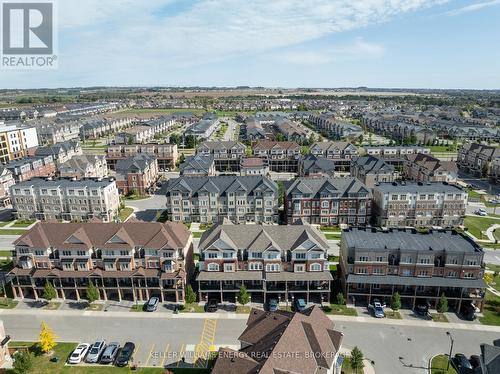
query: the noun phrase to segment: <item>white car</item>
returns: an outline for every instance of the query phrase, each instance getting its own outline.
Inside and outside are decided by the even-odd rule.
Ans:
[[[86,343],[80,343],[75,349],[70,356],[68,360],[68,363],[73,364],[77,364],[82,362],[86,355],[90,347],[90,344]]]
[[[487,214],[486,210],[481,208],[482,209],[477,210],[475,213],[476,215],[483,216],[487,216]]]

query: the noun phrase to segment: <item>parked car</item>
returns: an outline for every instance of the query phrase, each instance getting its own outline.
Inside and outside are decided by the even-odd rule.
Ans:
[[[463,317],[467,320],[472,321],[476,319],[476,307],[470,302],[463,302],[460,311]]]
[[[304,299],[302,298],[295,298],[294,303],[295,311],[300,312],[304,311],[306,308],[306,303]]]
[[[273,298],[268,301],[268,311],[273,312],[278,310],[278,300]]]
[[[481,208],[475,211],[476,216],[477,215],[482,216],[486,216],[488,215],[485,209]]]
[[[115,364],[120,367],[127,366],[132,358],[135,348],[135,344],[131,342],[126,342],[122,349],[120,351],[116,359]]]
[[[209,299],[205,307],[206,312],[216,312],[218,309],[218,300],[214,299]]]
[[[481,363],[480,358],[478,355],[472,355],[469,360],[469,361],[474,369],[480,367]]]
[[[417,304],[415,308],[415,312],[419,315],[424,316],[428,316],[429,314],[429,310],[430,306],[428,302],[421,302]]]
[[[369,305],[368,308],[372,313],[375,318],[384,318],[385,316],[384,307],[378,299],[374,299],[372,304]]]
[[[95,363],[99,362],[100,357],[106,347],[105,341],[103,340],[99,340],[101,341],[96,341],[91,347],[89,351],[85,360],[85,362],[90,363]]]
[[[462,371],[462,368],[471,370],[473,369],[471,364],[465,355],[458,353],[459,354],[455,354],[454,360],[456,364],[459,371]]]
[[[77,364],[83,361],[90,347],[91,346],[87,343],[80,343],[74,350],[70,356],[68,360],[68,363],[73,364]]]
[[[100,363],[103,364],[108,364],[113,363],[115,359],[120,348],[120,344],[116,342],[112,342],[110,343],[109,343],[101,356]]]
[[[145,306],[145,310],[149,312],[151,312],[156,311],[159,303],[159,298],[157,297],[151,297],[147,302]]]

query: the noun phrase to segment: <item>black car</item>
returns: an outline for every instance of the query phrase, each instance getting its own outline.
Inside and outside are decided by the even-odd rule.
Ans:
[[[116,366],[122,367],[128,365],[131,359],[135,349],[135,344],[131,342],[126,342],[122,349],[120,351],[117,357],[115,362]]]
[[[465,355],[458,353],[459,354],[455,354],[454,360],[460,372],[464,372],[468,371],[465,369],[469,369],[472,370],[472,366],[471,364]]]
[[[205,306],[206,313],[207,312],[216,312],[218,309],[218,300],[214,299],[210,299]]]
[[[422,302],[418,304],[417,304],[415,308],[415,312],[419,315],[424,316],[428,316],[429,314],[429,308],[430,306],[428,302]]]
[[[475,368],[480,367],[481,363],[480,358],[478,355],[472,355],[469,360],[469,361],[474,369]]]

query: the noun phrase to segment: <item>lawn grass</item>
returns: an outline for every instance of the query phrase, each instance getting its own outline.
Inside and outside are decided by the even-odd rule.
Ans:
[[[454,368],[450,365],[449,370],[446,370],[448,365],[448,355],[436,355],[431,361],[431,374],[457,374]]]
[[[137,303],[139,304],[135,304],[130,308],[130,312],[143,312],[145,307],[145,303]]]
[[[469,198],[476,198],[480,200],[482,196],[482,194],[480,194],[475,191],[471,188],[467,188],[465,189],[468,194]]]
[[[452,149],[453,147],[453,145],[433,145],[435,146],[430,146],[430,150],[432,154],[434,152],[441,153],[457,153],[457,151]]]
[[[286,306],[279,306],[279,310],[292,312],[292,306],[290,305]]]
[[[482,235],[482,232],[494,224],[500,224],[500,220],[494,218],[466,216],[464,221],[464,225],[472,235],[479,239],[486,239],[486,235]]]
[[[332,226],[320,226],[320,231],[328,231],[339,232],[341,231],[339,226],[334,225]]]
[[[485,304],[483,308],[483,315],[485,316],[479,318],[479,320],[482,324],[500,326],[500,297],[496,296],[487,290],[485,300]]]
[[[432,313],[431,316],[433,321],[436,322],[442,322],[446,323],[449,322],[447,318],[444,314],[440,313]]]
[[[168,219],[168,215],[167,210],[162,211],[161,214],[160,213],[156,220],[158,222],[165,223]]]
[[[10,260],[0,260],[0,270],[5,272],[9,272],[13,267],[13,262],[10,258]]]
[[[177,113],[182,112],[186,113],[187,112],[192,113],[196,115],[200,115],[206,113],[207,111],[203,109],[192,109],[174,108],[170,109],[162,108],[131,108],[133,109],[128,109],[121,112],[121,114],[153,114],[157,115]]]
[[[134,209],[129,207],[124,207],[126,208],[121,209],[119,213],[119,218],[121,222],[125,222],[125,221],[134,211]]]
[[[390,319],[402,319],[401,315],[398,311],[386,310],[385,313],[387,318]]]
[[[1,297],[0,300],[0,309],[11,309],[15,308],[18,303],[18,301],[9,298],[5,298]]]
[[[324,305],[323,310],[326,314],[335,315],[356,316],[357,316],[357,312],[354,308],[350,308],[344,305],[334,304],[330,304],[330,306],[325,306]]]
[[[337,271],[337,264],[330,264],[329,266],[329,270],[332,271]]]
[[[201,238],[201,237],[203,233],[204,232],[196,231],[191,233],[193,234],[193,238]]]
[[[141,200],[146,199],[152,197],[148,195],[127,195],[122,197],[123,200]]]
[[[13,227],[21,227],[19,228],[31,226],[34,222],[35,224],[35,220],[17,220],[10,226]]]
[[[329,240],[340,240],[341,238],[341,234],[339,233],[340,234],[334,233],[328,233],[324,234],[326,239]]]
[[[11,250],[0,250],[0,257],[12,257],[13,253],[13,251]]]
[[[500,292],[500,265],[497,265],[487,264],[486,267],[487,270],[490,270],[497,273],[496,277],[493,273],[493,281],[490,285],[498,291]]]
[[[31,369],[24,374],[117,374],[127,374],[132,372],[140,374],[162,374],[166,372],[164,368],[139,368],[133,371],[128,367],[119,368],[112,366],[80,366],[76,365],[66,366],[65,363],[70,354],[78,343],[58,343],[54,350],[54,354],[50,357],[39,353],[36,343],[30,342],[11,342],[9,347],[28,347],[30,351],[35,354],[33,365]],[[210,373],[210,369],[168,368],[173,374],[206,374]],[[59,358],[59,362],[51,362],[50,358],[55,356]],[[14,370],[7,370],[7,374],[15,374]]]
[[[251,307],[249,306],[238,305],[235,312],[239,314],[249,314],[251,310]]]
[[[180,309],[179,307],[179,312],[184,313],[201,313],[205,312],[204,307],[204,306],[197,304],[199,303],[194,303],[188,304],[186,303],[185,305],[181,305]]]
[[[13,221],[3,222],[4,221],[0,222],[0,227],[3,227],[11,223]]]
[[[0,235],[22,235],[27,232],[29,231],[25,229],[0,229]]]

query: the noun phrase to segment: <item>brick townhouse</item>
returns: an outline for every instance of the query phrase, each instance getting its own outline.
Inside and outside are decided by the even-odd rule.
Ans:
[[[428,233],[420,233],[411,229],[397,229],[385,231],[374,229],[353,228],[343,231],[340,246],[340,263],[342,284],[348,302],[369,303],[375,298],[386,300],[388,304],[394,292],[399,292],[403,305],[414,308],[417,302],[429,302],[434,308],[443,292],[448,299],[450,308],[459,310],[463,302],[472,302],[481,309],[486,285],[483,280],[484,270],[482,266],[484,253],[481,247],[468,237],[453,231],[432,231]]]
[[[240,165],[241,159],[245,156],[246,146],[240,142],[236,141],[206,141],[196,148],[196,155],[213,156],[216,170],[223,172],[235,172],[240,171]]]
[[[15,297],[37,299],[42,297],[45,284],[50,281],[56,289],[58,298],[65,299],[85,299],[88,285],[90,281],[98,288],[101,300],[118,300],[143,301],[152,296],[157,296],[162,301],[184,302],[186,284],[194,271],[192,236],[188,230],[181,224],[169,222],[165,223],[149,223],[136,221],[123,223],[56,223],[40,222],[14,242],[15,250],[14,267],[9,274],[12,278],[12,287]]]
[[[29,157],[25,157],[25,158],[10,162],[4,166],[11,172],[13,177],[16,182],[21,182],[29,180],[35,177],[50,177],[55,175],[56,171],[56,165],[51,155],[45,155],[47,156]]]
[[[159,177],[158,170],[158,164],[156,158],[147,154],[139,154],[125,159],[121,159],[117,161],[114,172],[111,173],[116,179],[116,184],[120,194],[126,195],[133,192],[139,195],[143,195],[151,193],[156,187],[156,183]]]
[[[372,194],[359,180],[350,177],[342,178],[316,177],[302,177],[285,183],[285,214],[288,224],[301,221],[313,224],[330,225],[348,224],[353,225],[364,225],[370,222],[372,203]]]
[[[14,179],[11,171],[4,166],[0,165],[0,206],[4,207],[10,204],[10,193],[9,191],[11,186],[15,184],[15,180]]]
[[[200,256],[200,272],[197,277],[200,300],[207,300],[213,298],[223,301],[234,302],[241,285],[245,285],[254,302],[266,302],[272,298],[282,301],[291,301],[295,298],[304,298],[305,301],[318,303],[329,300],[331,275],[327,258],[328,245],[323,234],[309,225],[270,226],[256,225],[247,225],[243,231],[240,226],[232,224],[221,224],[213,227],[202,235],[199,246]]]
[[[278,223],[278,188],[275,182],[265,176],[230,176],[192,177],[186,176],[169,180],[166,185],[167,209],[168,219],[173,221],[190,222],[217,223],[227,218],[236,223]]]
[[[323,157],[333,161],[335,165],[335,171],[340,172],[349,172],[350,168],[351,160],[359,155],[359,152],[357,147],[348,142],[336,141],[315,142],[310,148],[310,153],[319,158]]]
[[[364,156],[356,157],[352,160],[350,168],[351,176],[357,178],[369,188],[372,189],[379,183],[388,182],[392,182],[400,178],[400,173],[396,171],[394,166],[387,163],[384,159],[370,155],[366,155]]]
[[[109,145],[106,151],[106,158],[109,170],[115,170],[115,166],[118,160],[124,159],[140,154],[145,154],[153,156],[157,159],[159,171],[164,171],[174,169],[178,159],[178,154],[177,145],[173,144],[163,144],[150,143],[146,144],[131,144],[127,145],[119,144]]]
[[[457,163],[453,161],[442,161],[432,156],[418,153],[419,154],[414,154],[406,155],[406,161],[404,165],[404,174],[407,179],[419,182],[443,182],[454,183],[457,181],[458,173]]]
[[[468,198],[468,194],[461,187],[443,182],[402,182],[381,183],[373,189],[374,209],[374,215],[377,225],[389,227],[430,227],[434,226],[443,227],[455,227],[463,224]]]
[[[476,143],[465,143],[459,148],[458,153],[457,164],[459,169],[468,173],[481,177],[491,177],[491,165],[492,161],[500,157],[500,148]]]
[[[300,158],[301,160],[300,146],[296,142],[290,141],[274,141],[262,140],[253,145],[253,156],[265,158],[268,160],[270,171],[279,172],[297,173],[299,170]]]

